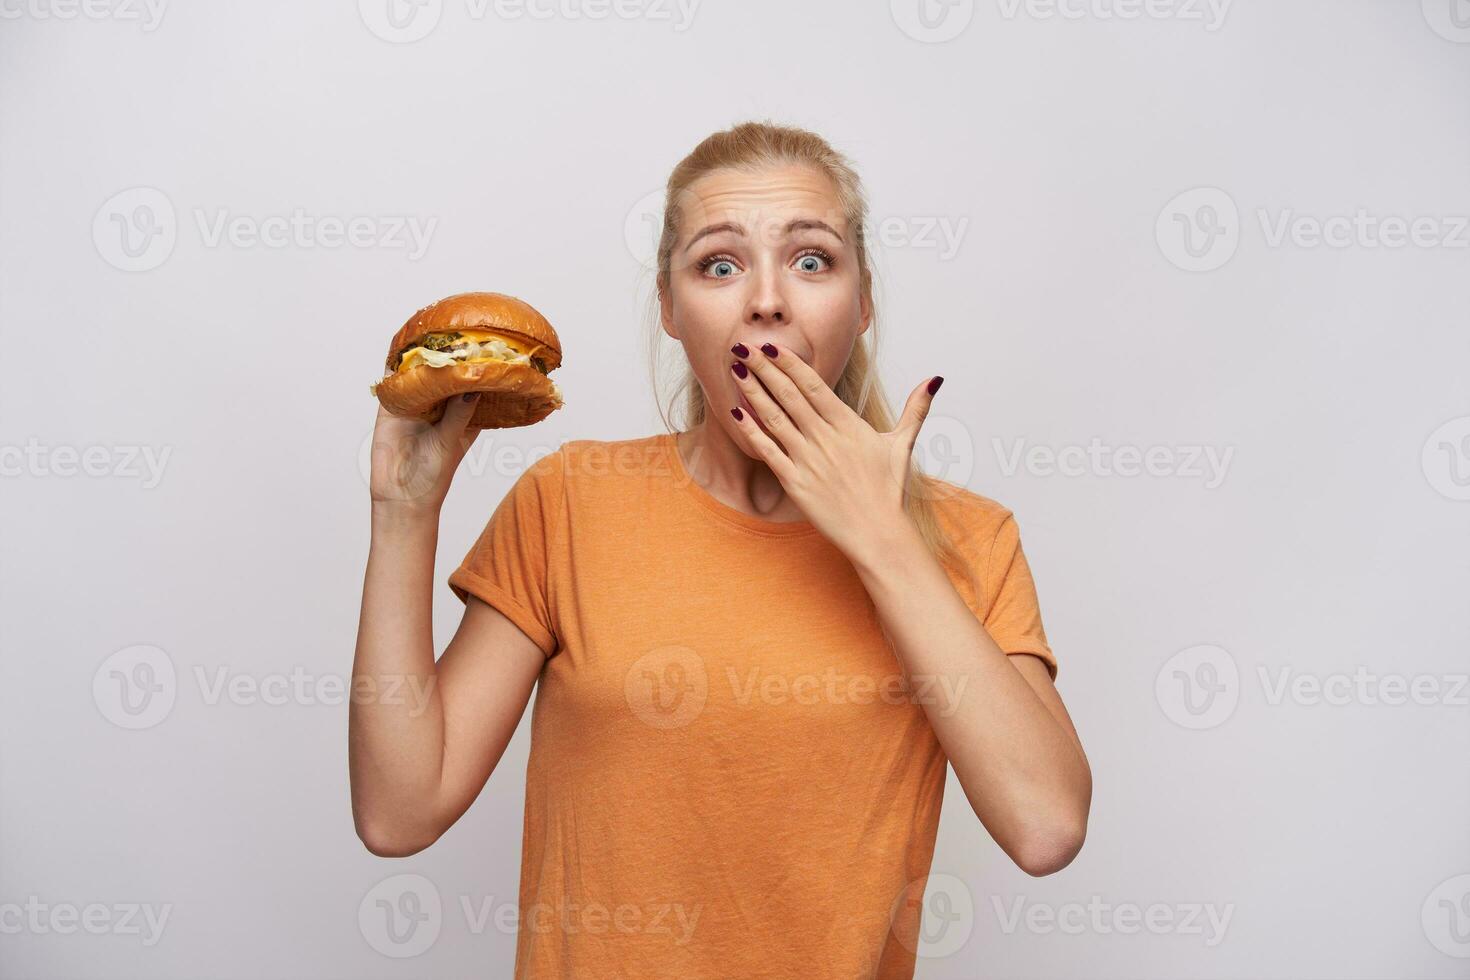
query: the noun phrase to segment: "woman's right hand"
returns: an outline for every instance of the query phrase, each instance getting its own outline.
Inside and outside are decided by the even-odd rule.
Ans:
[[[373,506],[437,512],[446,497],[454,472],[482,430],[467,427],[478,403],[479,393],[449,398],[441,418],[435,423],[396,416],[379,405],[371,446],[370,490]]]

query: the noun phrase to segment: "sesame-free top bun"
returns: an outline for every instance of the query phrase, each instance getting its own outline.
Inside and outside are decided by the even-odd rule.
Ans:
[[[438,367],[419,365],[400,372],[396,370],[402,351],[412,347],[427,334],[481,329],[515,337],[552,371],[563,363],[559,339],[552,325],[530,305],[515,297],[491,292],[469,292],[446,297],[417,311],[393,337],[385,365],[386,377],[375,386],[375,395],[392,414],[435,422],[442,416],[446,400],[467,392],[482,392],[475,413],[468,425],[473,428],[501,428],[531,425],[564,405],[556,384],[530,364],[483,360]]]
[[[466,292],[447,297],[418,310],[398,331],[391,344],[385,370],[392,373],[397,364],[397,355],[429,333],[475,329],[520,335],[545,347],[541,354],[550,371],[561,365],[561,351],[557,333],[545,317],[530,305],[515,297],[493,292]]]

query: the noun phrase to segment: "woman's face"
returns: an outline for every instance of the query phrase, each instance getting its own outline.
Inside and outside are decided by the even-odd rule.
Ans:
[[[709,173],[692,184],[681,201],[681,222],[671,258],[670,286],[660,299],[664,332],[681,342],[708,401],[709,417],[720,421],[733,436],[739,431],[728,410],[737,405],[750,412],[729,365],[738,359],[730,350],[739,341],[753,350],[769,340],[794,351],[834,387],[857,339],[872,319],[870,304],[859,292],[859,272],[852,230],[848,228],[831,181],[812,168],[788,165],[747,173],[725,170]]]

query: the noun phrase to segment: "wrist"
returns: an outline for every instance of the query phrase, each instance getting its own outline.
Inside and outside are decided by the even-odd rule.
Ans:
[[[900,510],[897,515],[887,520],[871,522],[855,536],[846,551],[846,556],[861,577],[877,575],[902,563],[916,550],[927,552],[927,546],[917,526],[906,511]]]
[[[429,529],[437,530],[440,516],[440,504],[436,502],[411,502],[399,500],[373,500],[371,508],[371,522],[374,533],[414,532]]]

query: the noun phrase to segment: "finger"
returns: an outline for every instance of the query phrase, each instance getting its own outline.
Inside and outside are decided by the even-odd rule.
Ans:
[[[398,415],[392,412],[383,404],[379,401],[375,418],[375,427],[384,427],[390,425],[410,425],[419,426],[428,424],[412,418]]]
[[[906,455],[913,453],[914,445],[919,439],[919,430],[929,415],[929,410],[933,405],[933,392],[938,391],[945,379],[935,375],[912,390],[894,428],[894,434],[907,449]]]
[[[466,451],[481,430],[477,428],[470,428],[469,424],[474,415],[481,396],[481,392],[471,392],[449,398],[442,416],[434,427],[444,446],[460,448]]]
[[[779,348],[772,344],[762,345],[762,349],[752,350],[741,344],[747,353],[743,356],[737,354],[768,392],[767,397],[793,421],[799,431],[805,434],[815,434],[823,420],[805,394],[787,374],[773,363],[773,351],[779,356]],[[799,360],[794,353],[788,352],[787,358]],[[759,408],[753,400],[752,405]]]
[[[777,443],[762,431],[753,417],[738,407],[731,408],[731,414],[735,418],[737,426],[745,435],[760,457],[784,485],[788,485],[795,472],[795,467],[792,461]]]
[[[788,455],[798,457],[806,450],[806,441],[797,424],[762,386],[755,373],[741,360],[736,360],[730,365],[737,385],[744,394],[760,423],[771,436],[778,440]],[[786,386],[792,384],[777,369],[767,367],[768,372],[781,377]],[[810,414],[807,425],[815,426],[819,419]],[[753,352],[746,359],[756,359],[762,357]],[[798,393],[794,398],[801,400]]]
[[[936,392],[943,381],[942,376],[936,376],[922,383],[913,391],[906,402],[905,407],[895,428],[905,439],[911,447],[916,440],[921,426],[928,416]]]
[[[786,406],[782,391],[800,396],[800,412],[787,406],[800,427],[805,420],[802,413],[808,412],[835,427],[850,421],[857,416],[827,384],[820,374],[791,349],[779,344],[762,345],[759,358],[753,354],[748,360],[753,370],[768,369],[759,373],[760,378]],[[779,369],[779,375],[769,372],[771,368]]]

